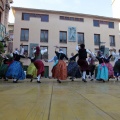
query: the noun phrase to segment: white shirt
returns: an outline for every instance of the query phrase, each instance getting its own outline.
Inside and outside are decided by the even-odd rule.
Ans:
[[[112,52],[113,57],[115,58],[114,62],[115,64],[116,60],[117,62],[120,57],[120,53],[118,53]]]
[[[20,53],[20,55],[24,55],[24,48],[22,46]]]

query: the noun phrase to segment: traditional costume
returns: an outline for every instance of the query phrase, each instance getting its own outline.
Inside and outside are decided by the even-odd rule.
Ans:
[[[59,49],[59,52],[55,51],[55,53],[59,61],[58,61],[57,65],[53,68],[52,72],[52,76],[53,78],[57,78],[57,80],[60,84],[62,82],[59,80],[66,80],[67,78],[67,70],[66,63],[62,60],[65,58],[68,60],[67,56],[63,53],[62,49]]]
[[[113,67],[111,63],[110,64],[110,59],[112,56],[111,54],[109,57],[105,57],[105,62],[107,69],[108,67],[108,72],[109,78],[108,81],[111,77],[112,79],[114,75]]]
[[[14,54],[15,58],[14,57],[14,62],[11,63],[7,71],[6,76],[6,77],[15,79],[13,81],[13,83],[17,83],[18,80],[24,80],[25,78],[25,74],[20,61],[19,62],[20,58],[20,55],[16,54]]]
[[[96,80],[105,82],[106,81],[108,80],[108,68],[106,67],[104,55],[103,57],[102,55],[99,50],[99,52],[98,52],[99,56],[95,58],[97,58],[98,59],[99,63],[99,64],[97,68],[97,73]]]
[[[37,69],[34,64],[35,59],[33,58],[31,58],[31,62],[27,69],[26,75],[27,73],[26,78],[30,78],[32,80],[30,81],[31,83],[33,79],[37,77]]]
[[[79,66],[76,61],[76,57],[79,55],[77,54],[73,56],[72,56],[69,61],[69,63],[67,69],[68,76],[71,76],[72,81],[74,81],[74,78],[80,78],[81,76],[80,70]]]
[[[115,64],[113,68],[114,72],[114,75],[117,79],[118,80],[119,75],[120,77],[120,56],[117,61],[116,60]]]
[[[86,72],[88,69],[88,64],[86,60],[87,56],[87,53],[91,54],[91,52],[87,49],[85,49],[85,45],[83,44],[80,45],[81,48],[79,49],[77,45],[76,49],[78,52],[79,59],[78,60],[78,65],[79,65],[82,72],[82,81],[87,82],[86,79]]]

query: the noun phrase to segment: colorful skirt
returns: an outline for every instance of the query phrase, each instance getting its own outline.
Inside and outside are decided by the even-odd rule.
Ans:
[[[76,77],[77,78],[81,78],[81,75],[79,67],[77,63],[78,62],[70,62],[68,65],[67,70],[68,76]]]
[[[113,77],[114,75],[113,67],[111,63],[106,63],[106,68],[107,66],[108,70],[109,77]]]
[[[78,62],[77,62],[80,67],[81,71],[87,71],[88,69],[88,65],[87,61],[83,59],[79,59]]]
[[[105,65],[99,64],[98,67],[97,71],[97,75],[96,80],[102,80],[100,79],[107,81],[108,79],[108,69]]]
[[[27,71],[27,76],[25,77],[29,78],[33,78],[37,77],[37,69],[33,63],[32,63],[28,66]]]
[[[8,64],[2,64],[0,67],[0,77],[5,77],[6,73],[8,69]]]
[[[36,60],[34,63],[34,64],[37,69],[37,75],[45,76],[44,75],[44,65],[42,61],[40,60]]]
[[[21,64],[19,61],[15,61],[11,64],[10,65],[8,68],[6,75],[6,77],[15,79],[20,80],[24,80],[25,78],[25,74]]]
[[[67,69],[66,64],[63,60],[59,60],[58,64],[57,65],[53,67],[52,72],[52,77],[55,78],[59,79],[60,80],[66,80],[67,78]]]

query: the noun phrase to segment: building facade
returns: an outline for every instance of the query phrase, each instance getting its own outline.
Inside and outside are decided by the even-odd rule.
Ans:
[[[66,55],[70,57],[72,52],[76,53],[75,49],[78,44],[84,43],[86,47],[87,48],[94,52],[100,48],[104,47],[104,46],[109,49],[114,48],[119,49],[119,25],[120,19],[111,18],[107,17],[91,15],[84,14],[74,13],[59,11],[44,10],[14,7],[12,8],[14,15],[15,19],[14,28],[13,49],[17,48],[20,49],[20,45],[23,43],[25,50],[25,51],[30,57],[32,54],[32,47],[38,45],[43,49],[47,48],[48,52],[41,58],[46,59],[51,59],[55,54],[55,47],[56,45],[61,47]],[[51,75],[52,63],[48,63],[50,64],[44,62],[44,63],[46,67],[46,72],[48,72],[50,77]],[[27,59],[23,59],[23,64],[28,66],[31,62]]]
[[[11,0],[0,0],[0,41],[4,41],[6,33],[7,33],[8,29],[8,19],[9,15],[10,5],[13,1]]]

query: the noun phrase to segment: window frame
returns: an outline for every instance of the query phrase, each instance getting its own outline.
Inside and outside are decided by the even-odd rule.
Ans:
[[[24,55],[27,56],[28,56],[29,51],[28,50],[29,50],[28,45],[20,45],[20,49],[21,51],[21,46],[24,46]],[[25,55],[25,46],[26,48],[27,46],[27,50],[26,51],[27,51]]]
[[[84,37],[84,33],[82,32],[77,32],[77,43],[80,44],[84,44],[85,42]],[[78,35],[81,34],[83,35],[83,42],[79,42],[79,40]]]
[[[47,51],[48,52],[43,55],[41,53],[41,59],[48,59],[49,58],[48,51],[48,46],[41,45],[40,48],[40,50],[43,50],[41,48],[44,47],[42,48],[46,47]]]
[[[62,49],[66,48],[66,54],[64,53],[67,57],[67,47],[61,47],[63,46],[59,47]]]
[[[112,29],[114,29],[114,22],[108,22],[108,27]],[[111,27],[110,23],[113,23]]]
[[[40,32],[40,42],[44,42],[48,43],[49,33],[49,31],[47,30],[41,29]],[[44,32],[44,40],[42,40],[41,35],[42,37],[42,32]],[[47,34],[47,39],[45,41],[45,34]]]
[[[115,35],[109,35],[110,46],[115,47],[116,46],[115,41]],[[112,40],[114,41],[112,44],[111,39],[112,37],[113,39]]]
[[[100,34],[94,34],[94,45],[99,46],[100,44]],[[96,45],[95,39],[95,35],[98,35],[99,36],[99,40]]]
[[[30,41],[29,40],[29,29],[27,28],[21,28],[20,41]],[[22,38],[22,30],[28,30],[28,39],[24,39],[24,40]],[[25,32],[24,35],[25,37]]]
[[[93,26],[96,27],[100,27],[100,21],[98,20],[93,20]],[[95,24],[95,22],[99,22],[97,23],[98,25]]]
[[[59,41],[60,43],[64,43],[67,44],[67,35],[67,31],[59,31]],[[66,35],[66,40],[63,40],[63,33],[65,33]],[[62,41],[61,38],[61,32],[62,34]]]

